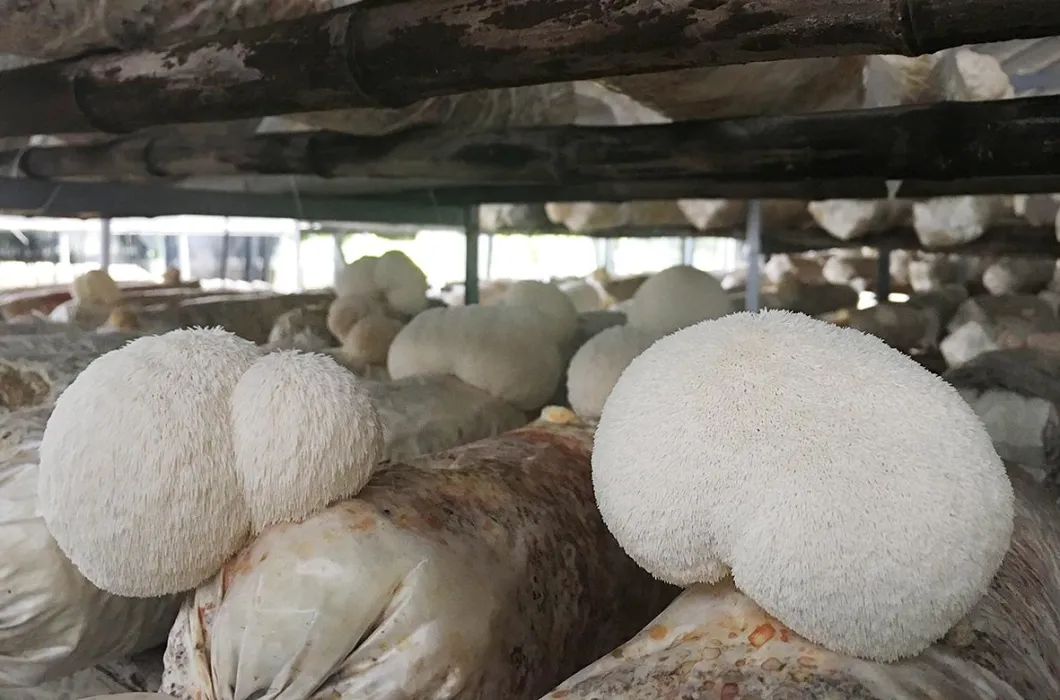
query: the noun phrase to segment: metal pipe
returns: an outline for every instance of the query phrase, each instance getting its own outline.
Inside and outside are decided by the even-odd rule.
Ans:
[[[479,210],[477,206],[470,206],[465,208],[464,219],[465,245],[465,305],[477,304],[480,298],[479,279],[479,240],[480,236],[479,217]]]
[[[101,219],[100,238],[100,269],[104,271],[108,270],[111,263],[111,252],[112,242],[111,221],[110,217]]]
[[[747,266],[747,277],[745,299],[745,307],[747,311],[757,312],[760,307],[760,285],[762,227],[761,205],[760,200],[750,200],[747,207],[745,257]]]

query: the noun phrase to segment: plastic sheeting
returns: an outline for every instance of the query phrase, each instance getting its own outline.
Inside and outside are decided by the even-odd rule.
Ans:
[[[801,638],[768,615],[729,583],[691,588],[635,638],[566,682],[548,697],[575,700],[656,700],[661,697],[718,698],[862,698],[866,700],[921,700],[930,696],[954,700],[1026,700],[989,673],[943,649],[931,649],[914,664],[881,665],[834,654]]]
[[[1033,295],[1007,295],[1003,296],[979,296],[963,301],[946,327],[950,334],[940,344],[940,348],[949,366],[954,367],[969,361],[982,354],[1000,349],[1022,347],[1033,335],[1060,332],[1060,320],[1048,301]]]
[[[278,295],[274,294],[220,295],[181,300],[177,304],[169,303],[148,306],[135,310],[145,329],[158,332],[184,327],[220,327],[254,342],[265,343],[277,319],[286,312],[309,304],[330,302],[334,295],[322,293]]]
[[[548,218],[554,223],[562,225],[574,233],[587,233],[627,227],[632,228],[674,228],[687,227],[689,222],[675,201],[633,201],[620,203],[592,202],[548,203],[545,208]]]
[[[187,601],[170,636],[162,692],[184,700],[358,700],[444,700],[531,700],[629,637],[673,598],[674,590],[653,580],[628,559],[607,532],[595,507],[590,474],[591,431],[582,427],[537,423],[519,431],[409,463],[393,464],[378,473],[357,498],[341,502],[304,522],[271,527]]]
[[[1033,467],[1044,467],[1050,460],[1046,457],[1049,452],[1056,453],[1056,445],[1050,445],[1048,437],[1057,433],[1058,419],[1057,407],[1044,399],[1022,396],[1014,392],[992,389],[975,396],[967,395],[966,399],[979,416],[989,433],[998,454],[1004,459],[1018,462]]]
[[[155,693],[121,693],[123,694],[103,695],[97,696],[90,698],[84,700],[173,700],[172,696],[163,695]]]
[[[1052,282],[1057,269],[1055,260],[1042,260],[1023,258],[1002,258],[987,267],[983,274],[982,283],[985,289],[993,295],[1030,293],[1038,293]]]
[[[269,333],[267,341],[269,346],[280,349],[322,350],[336,346],[338,342],[327,327],[328,304],[318,304],[293,309],[282,314],[276,319]]]
[[[47,399],[35,406],[17,411],[0,411],[0,688],[33,685],[63,676],[105,660],[115,659],[162,643],[177,610],[175,600],[130,600],[103,593],[84,579],[60,551],[37,512],[36,494],[37,450],[55,396],[94,358],[125,343],[132,335],[100,335],[71,333],[42,335],[9,335],[0,337],[0,356],[10,362],[43,368],[53,387]],[[14,700],[14,691],[0,690],[0,697]]]
[[[997,221],[1011,213],[1011,198],[998,196],[959,196],[934,198],[913,204],[913,227],[921,244],[928,249],[961,245],[978,239]]]
[[[127,695],[127,691],[140,691],[157,689],[161,682],[162,670],[162,649],[154,649],[124,660],[114,661],[79,671],[61,679],[46,682],[32,687],[0,690],[0,697],[4,700],[81,700],[87,696],[103,693],[122,693],[116,697],[127,698],[143,695],[151,699],[152,693],[134,693]],[[107,695],[98,697],[113,697]]]
[[[730,231],[734,229],[743,231],[746,225],[747,211],[747,202],[742,200],[697,199],[678,200],[678,206],[691,224],[700,231]],[[795,200],[764,200],[761,205],[762,223],[766,230],[803,228],[812,223],[804,202]]]
[[[929,697],[950,700],[1037,700],[1060,697],[1060,677],[1055,673],[1060,660],[1060,513],[1055,506],[1057,493],[1030,482],[1016,470],[1010,470],[1017,496],[1016,527],[1010,550],[988,593],[947,638],[915,658],[891,664],[879,664],[832,653],[799,637],[734,588],[731,582],[690,588],[635,638],[574,676],[546,697],[570,700],[657,700],[661,698],[836,698],[868,700],[922,700]]]
[[[854,108],[860,106],[863,94],[862,75],[864,59],[858,57],[789,60],[742,65],[735,65],[610,78],[604,83],[670,118],[680,120],[764,114],[785,114]]]
[[[385,429],[385,459],[405,460],[496,436],[527,424],[528,416],[513,406],[451,376],[416,376],[394,381],[366,381],[363,385],[375,403]]]
[[[916,57],[892,56],[871,56],[866,61],[864,75],[865,94],[862,106],[867,108],[929,103],[945,100],[975,100],[1012,98],[1014,94],[1010,80],[995,58],[960,48]],[[909,223],[911,213],[915,216],[914,224],[922,243],[928,247],[954,245],[976,239],[1006,210],[998,198],[943,198],[915,204],[915,211],[911,211],[911,203],[898,200],[828,200],[811,203],[809,210],[821,228],[841,240],[847,241]],[[900,181],[892,181],[900,189]]]
[[[370,108],[296,114],[283,118],[275,118],[262,125],[261,132],[299,130],[306,127],[365,135],[383,135],[422,125],[445,125],[451,129],[494,128],[540,125],[567,125],[576,121],[577,115],[573,89],[570,82],[473,92],[427,99],[402,109],[374,109]]]
[[[824,230],[841,241],[851,241],[871,233],[881,232],[893,227],[909,224],[912,212],[912,203],[900,200],[824,200],[809,203],[807,210],[817,224]]]
[[[861,107],[870,108],[933,102],[945,99],[945,90],[942,74],[938,67],[938,57],[934,55],[912,57],[883,55],[867,57],[863,73],[864,93]],[[908,223],[911,216],[912,203],[893,199],[879,200],[827,200],[812,202],[808,205],[808,211],[821,228],[838,239],[848,241]]]
[[[992,437],[997,452],[1005,459],[1017,462],[1047,476],[1056,473],[1060,465],[1060,363],[1054,351],[1035,348],[1035,335],[1028,339],[1028,347],[980,354],[962,366],[947,372],[943,377],[959,389],[962,395],[980,416]]]
[[[117,658],[162,643],[178,608],[174,601],[123,599],[104,593],[85,580],[61,552],[36,511],[37,439],[22,438],[15,447],[7,447],[0,459],[0,687],[33,685],[60,677],[108,659]],[[5,423],[5,433],[12,428]]]
[[[883,303],[866,309],[853,309],[848,312],[844,325],[878,337],[892,347],[906,352],[916,349],[920,350],[933,348],[937,345],[942,328],[939,314],[935,309],[913,306],[906,304]]]
[[[546,213],[544,206],[540,204],[484,204],[479,206],[479,223],[481,231],[485,233],[491,233],[510,230],[527,233],[547,230],[553,225]]]

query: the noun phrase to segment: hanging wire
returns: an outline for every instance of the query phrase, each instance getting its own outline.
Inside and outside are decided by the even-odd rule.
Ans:
[[[20,147],[14,160],[8,178],[15,180],[26,179],[22,167],[23,160],[30,150],[34,147],[31,141]],[[29,216],[38,216],[46,214],[53,204],[59,192],[62,188],[62,183],[53,183],[53,188],[43,203],[29,214]],[[20,232],[12,232],[23,241]]]

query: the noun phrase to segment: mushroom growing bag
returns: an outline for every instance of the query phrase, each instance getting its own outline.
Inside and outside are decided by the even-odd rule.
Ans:
[[[403,460],[455,447],[494,436],[527,424],[527,415],[513,406],[451,376],[436,375],[432,376],[415,376],[393,381],[365,381],[362,385],[375,402],[385,430],[385,459]]]
[[[945,698],[949,700],[1027,700],[990,673],[944,649],[933,648],[913,662],[879,664],[832,653],[797,636],[767,614],[728,582],[716,585],[691,588],[635,638],[564,683],[548,697],[569,700],[657,700],[663,696],[700,699],[726,698],[863,698],[867,700],[920,700],[924,698]]]
[[[118,658],[162,643],[178,608],[174,601],[118,598],[101,591],[84,579],[58,548],[37,512],[37,438],[21,438],[17,445],[6,447],[0,462],[0,688],[38,684],[109,659]],[[0,697],[8,698],[1,689]]]
[[[5,360],[42,368],[51,383],[51,393],[36,405],[10,411],[0,408],[0,698],[11,700],[32,696],[8,688],[37,685],[108,660],[115,660],[162,643],[179,607],[174,599],[126,599],[104,593],[85,580],[59,549],[38,512],[37,495],[38,447],[54,398],[90,361],[130,339],[123,335],[101,336],[70,333],[39,336],[9,336],[0,341],[0,354]],[[119,685],[88,687],[88,692],[123,688]],[[63,695],[40,695],[53,700]]]
[[[937,698],[948,700],[1037,700],[1060,697],[1060,517],[1056,491],[1034,483],[1017,470],[1009,470],[1016,496],[1016,527],[1008,553],[988,592],[947,637],[916,657],[885,665],[834,653],[803,639],[766,613],[727,579],[716,585],[700,585],[690,588],[634,638],[569,679],[546,697],[570,700],[631,700],[743,698],[902,700]]]
[[[675,590],[652,579],[627,558],[604,527],[594,503],[590,472],[591,430],[538,422],[518,431],[433,456],[385,466],[354,499],[343,501],[299,524],[270,527],[184,604],[170,637],[161,692],[182,700],[423,700],[533,700],[563,679],[628,638],[671,600]]]

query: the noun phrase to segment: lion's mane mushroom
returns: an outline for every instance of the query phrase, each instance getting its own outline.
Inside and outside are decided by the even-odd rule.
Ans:
[[[578,327],[578,312],[571,298],[555,285],[549,283],[532,280],[520,280],[510,285],[502,298],[502,304],[506,306],[534,310],[542,317],[544,331],[555,339],[558,345],[563,346],[573,337]]]
[[[164,335],[142,337],[93,361],[59,397],[43,435],[40,451],[39,498],[43,517],[61,549],[88,580],[107,592],[130,597],[152,597],[189,590],[210,576],[242,545],[248,533],[249,519],[234,466],[229,426],[229,397],[241,375],[261,356],[255,344],[219,330],[178,330]]]
[[[633,359],[650,347],[656,338],[631,326],[621,325],[605,329],[591,338],[576,352],[569,365],[567,373],[568,398],[571,406],[579,417],[592,420],[599,418],[606,400],[622,373]]]
[[[74,279],[70,288],[72,298],[53,309],[49,317],[54,321],[74,324],[90,328],[99,326],[105,322],[112,308],[121,301],[122,293],[116,283],[105,270],[96,269],[85,272]]]
[[[332,301],[328,309],[326,324],[329,331],[338,339],[343,339],[360,320],[375,315],[386,315],[386,306],[382,301],[371,296],[341,296]]]
[[[792,630],[834,651],[882,662],[915,655],[947,633],[981,598],[1006,554],[1013,529],[1013,490],[986,430],[956,390],[877,338],[788,312],[771,311],[759,314],[740,313],[694,326],[662,339],[631,362],[607,399],[595,439],[592,479],[603,518],[626,551],[656,577],[681,585],[716,582],[730,571],[739,589]]]
[[[60,548],[90,582],[107,592],[130,597],[152,597],[191,590],[213,575],[251,537],[272,523],[304,519],[335,500],[355,494],[368,480],[381,455],[384,436],[378,412],[357,378],[326,356],[284,350],[266,355],[256,345],[221,330],[191,329],[138,339],[93,361],[60,396],[45,431],[40,448],[39,498],[43,517]]]
[[[104,269],[92,269],[75,278],[72,283],[71,290],[73,299],[79,303],[111,307],[118,303],[122,296],[121,290],[113,279]]]
[[[385,366],[390,346],[404,325],[401,321],[381,314],[373,314],[363,318],[353,325],[342,339],[341,347],[345,356],[356,363],[367,365]]]
[[[430,309],[419,314],[398,334],[389,350],[388,371],[393,380],[425,375],[453,375],[465,383],[524,410],[538,410],[546,404],[558,385],[563,366],[559,348],[554,338],[542,333],[542,317],[536,310],[504,306],[468,306]]]
[[[732,301],[717,279],[707,273],[690,266],[680,265],[663,270],[647,279],[637,290],[626,309],[629,324],[657,337],[705,320],[718,318],[734,311]]]
[[[358,379],[327,356],[282,350],[259,359],[241,376],[230,398],[232,435],[236,468],[240,474],[255,533],[274,523],[299,520],[324,508],[333,501],[354,495],[368,482],[383,451],[383,429],[378,412]]]
[[[347,265],[339,274],[335,284],[336,295],[340,298],[349,297],[371,297],[384,301],[390,309],[406,316],[415,315],[427,307],[427,291],[429,287],[425,274],[407,255],[399,251],[389,251],[379,257],[365,256]],[[335,333],[340,338],[343,333]]]

